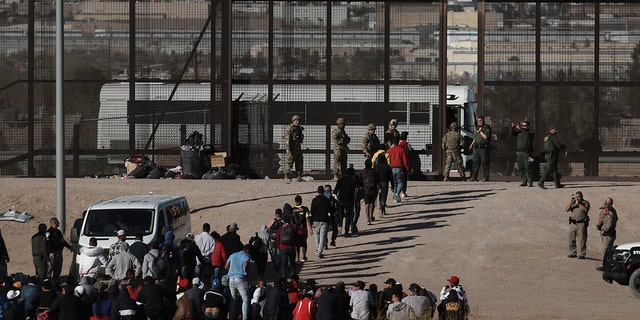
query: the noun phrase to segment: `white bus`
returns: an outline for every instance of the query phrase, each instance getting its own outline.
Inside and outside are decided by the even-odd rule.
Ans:
[[[433,142],[443,135],[451,122],[458,121],[463,136],[472,139],[476,109],[475,91],[469,86],[447,86],[446,128],[441,128],[438,108],[439,100],[438,86],[402,85],[390,85],[389,90],[389,102],[385,103],[384,85],[332,85],[329,100],[326,85],[306,85],[275,84],[273,88],[273,97],[271,107],[273,144],[280,144],[292,114],[302,115],[305,136],[303,151],[319,151],[305,153],[304,164],[305,171],[323,171],[327,169],[325,149],[331,145],[327,130],[327,125],[335,129],[335,120],[330,117],[344,117],[347,121],[346,131],[352,139],[350,147],[353,153],[361,149],[360,142],[370,121],[379,126],[378,135],[382,141],[389,119],[398,119],[398,131],[410,132],[408,141],[415,150],[440,149]],[[178,147],[180,142],[180,126],[185,124],[187,134],[197,130],[204,135],[205,143],[212,144],[209,101],[211,88],[209,83],[192,83],[180,84],[170,104],[166,104],[175,84],[153,83],[136,83],[136,148],[144,148],[159,117],[160,109],[164,107],[164,115],[153,140],[153,147],[160,148]],[[127,105],[129,98],[129,83],[107,83],[101,89],[97,144],[99,149],[127,149],[129,145],[127,114]],[[266,107],[249,107],[237,125],[237,143],[262,146],[267,143],[268,131],[264,129],[269,115]],[[267,106],[268,86],[264,84],[233,84],[232,98],[236,103]],[[433,157],[427,152],[421,152],[420,156],[422,172],[433,171]],[[350,155],[349,160],[357,168],[363,167],[364,157]],[[284,166],[284,151],[279,150],[280,172]],[[217,123],[214,131],[218,135],[222,128]],[[470,159],[470,154],[463,155],[466,164]],[[262,127],[248,124],[263,123]]]

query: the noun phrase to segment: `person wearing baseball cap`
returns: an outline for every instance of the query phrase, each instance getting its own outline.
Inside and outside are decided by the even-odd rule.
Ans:
[[[361,148],[366,158],[371,159],[374,154],[378,149],[380,144],[380,141],[378,137],[375,132],[377,128],[374,123],[370,123],[367,127],[368,131],[362,139]]]
[[[454,300],[462,302],[464,306],[462,309],[467,315],[470,311],[470,309],[465,290],[463,288],[460,284],[460,280],[458,276],[453,275],[447,280],[449,283],[449,285],[445,285],[442,289],[440,293],[440,298],[441,302],[437,308],[439,314],[439,318],[442,318],[444,313],[446,309],[446,305],[450,300]],[[455,297],[449,297],[451,294],[455,294]]]
[[[382,292],[382,300],[384,304],[384,308],[386,309],[389,304],[392,303],[392,297],[393,293],[398,293],[402,294],[402,287],[399,283],[398,284],[394,278],[388,278],[388,279],[384,281],[385,286]]]
[[[108,260],[111,261],[113,257],[117,254],[121,252],[121,246],[126,240],[126,234],[125,230],[119,229],[116,234],[118,241],[110,245],[109,252],[109,256]]]
[[[384,142],[389,148],[392,146],[393,138],[397,138],[399,142],[400,138],[400,133],[397,129],[397,125],[398,123],[397,119],[391,119],[389,123],[389,129],[385,132],[384,137]]]

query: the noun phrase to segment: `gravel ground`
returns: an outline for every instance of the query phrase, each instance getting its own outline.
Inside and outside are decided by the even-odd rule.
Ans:
[[[607,196],[613,197],[620,218],[617,243],[640,241],[640,214],[631,209],[640,207],[640,188],[637,182],[613,181],[564,181],[567,188],[542,190],[538,188],[519,187],[515,181],[467,182],[409,181],[408,198],[396,205],[391,201],[385,217],[368,226],[360,220],[358,237],[338,238],[337,247],[329,249],[322,260],[314,256],[315,241],[309,238],[309,261],[302,266],[300,279],[313,278],[321,284],[333,284],[340,280],[350,283],[360,280],[377,284],[380,290],[386,278],[393,277],[407,288],[413,281],[438,293],[451,275],[458,275],[468,295],[472,311],[469,319],[634,319],[640,312],[640,305],[626,286],[605,283],[595,269],[600,263],[602,252],[600,238],[593,222],[589,228],[587,260],[567,259],[568,214],[563,211],[572,194],[580,189],[592,206],[591,219],[597,219],[598,208]],[[124,195],[157,194],[186,195],[192,210],[192,231],[198,233],[203,222],[209,222],[214,230],[223,233],[226,225],[237,221],[241,238],[244,242],[272,217],[274,210],[287,202],[292,203],[296,194],[303,195],[303,204],[309,206],[318,185],[335,182],[321,180],[286,184],[279,179],[251,180],[134,180],[85,178],[66,180],[66,236],[71,225],[89,205],[100,200]],[[26,223],[0,221],[0,227],[11,257],[9,272],[34,273],[29,242],[31,237],[37,230],[37,225],[56,215],[56,180],[51,178],[1,178],[0,183],[0,208],[32,213],[35,218]],[[66,252],[64,274],[72,255]]]

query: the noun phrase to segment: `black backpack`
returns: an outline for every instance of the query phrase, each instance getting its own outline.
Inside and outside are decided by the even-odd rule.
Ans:
[[[167,271],[167,261],[163,258],[161,253],[158,253],[154,258],[152,262],[151,269],[152,272],[156,279],[161,279],[165,278],[165,275]]]
[[[294,245],[295,243],[295,233],[292,228],[290,224],[286,223],[280,227],[280,242],[281,244],[290,245]]]
[[[300,210],[302,211],[298,212],[294,211],[294,212],[291,217],[291,223],[295,226],[298,231],[301,231],[306,229],[306,216],[305,218],[306,213],[301,206]]]
[[[255,233],[250,239],[248,243],[252,247],[251,252],[252,255],[256,253],[263,252],[265,252],[264,248],[264,241],[259,237],[257,233]]]
[[[274,221],[268,230],[271,239],[274,240],[276,239],[278,230],[279,230],[283,223],[282,219],[278,220],[274,220]]]

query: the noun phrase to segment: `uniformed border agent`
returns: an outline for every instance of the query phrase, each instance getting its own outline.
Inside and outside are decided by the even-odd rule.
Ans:
[[[331,136],[333,144],[334,157],[333,174],[333,179],[336,180],[346,171],[348,158],[348,145],[350,142],[350,138],[347,134],[344,128],[345,128],[346,123],[343,117],[336,119],[337,128],[333,130]]]
[[[300,124],[301,117],[298,115],[294,115],[291,120],[291,124],[286,128],[283,140],[286,150],[286,160],[284,170],[284,180],[289,181],[289,174],[294,165],[296,170],[297,181],[302,181],[303,161],[302,149],[301,145],[304,139],[303,128]]]

